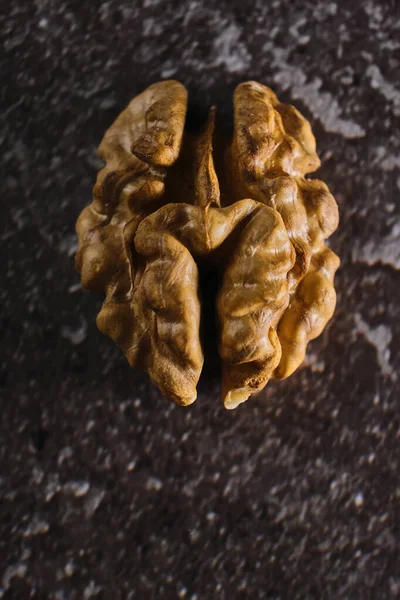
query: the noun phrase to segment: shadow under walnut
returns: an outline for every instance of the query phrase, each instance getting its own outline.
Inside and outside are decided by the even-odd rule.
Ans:
[[[308,341],[319,335],[334,312],[336,297],[332,281],[340,260],[324,243],[338,225],[337,204],[324,183],[304,177],[320,166],[310,125],[293,106],[281,104],[271,89],[252,81],[238,85],[234,94],[234,128],[232,140],[215,139],[215,108],[211,109],[205,128],[197,133],[185,131],[187,91],[178,81],[164,81],[151,86],[131,102],[105,134],[98,153],[107,165],[98,174],[91,205],[84,209],[77,222],[79,244],[76,261],[84,287],[104,291],[106,298],[96,321],[100,330],[117,342],[132,366],[145,369],[166,397],[184,406],[193,403],[204,360],[200,333],[201,307],[198,264],[211,266],[221,277],[216,302],[219,340],[215,340],[222,362],[223,378],[222,391],[225,408],[233,408],[264,387],[270,378],[287,378],[303,361]],[[219,153],[214,163],[213,142]]]

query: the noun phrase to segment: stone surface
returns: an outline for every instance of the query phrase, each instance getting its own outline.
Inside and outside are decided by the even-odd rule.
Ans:
[[[0,59],[2,124],[0,131],[2,183],[0,292],[1,296],[0,547],[0,597],[7,599],[233,599],[383,599],[400,597],[399,507],[400,427],[399,413],[400,301],[399,247],[400,243],[400,72],[399,9],[396,2],[191,1],[88,2],[39,0],[13,3],[1,18],[3,49]],[[75,219],[90,197],[99,162],[95,152],[105,129],[131,98],[149,84],[167,76],[180,79],[191,91],[191,118],[200,119],[211,103],[218,103],[221,116],[230,125],[232,89],[240,80],[255,79],[272,86],[283,99],[295,103],[313,123],[323,164],[318,174],[329,185],[340,205],[341,225],[330,244],[343,260],[337,276],[338,306],[334,320],[320,339],[312,343],[305,366],[287,381],[269,384],[265,393],[230,413],[220,404],[218,379],[212,369],[202,378],[198,401],[186,410],[166,403],[144,376],[130,370],[120,351],[97,331],[94,320],[102,299],[83,291],[73,265]]]

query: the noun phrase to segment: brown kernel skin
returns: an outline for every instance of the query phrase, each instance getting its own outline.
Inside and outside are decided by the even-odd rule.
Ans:
[[[79,240],[76,262],[84,287],[105,292],[106,298],[96,321],[100,330],[118,343],[132,367],[144,368],[166,397],[184,406],[193,403],[204,360],[200,332],[201,304],[198,287],[198,261],[217,260],[222,279],[217,300],[219,327],[218,347],[223,366],[222,394],[225,408],[233,408],[264,387],[270,378],[288,377],[303,361],[308,341],[318,336],[332,315],[337,301],[332,281],[340,260],[324,243],[338,225],[337,204],[324,183],[304,177],[320,166],[310,125],[293,106],[281,104],[272,90],[256,82],[241,83],[234,92],[234,131],[232,140],[224,145],[225,161],[218,160],[218,174],[215,169],[213,153],[216,113],[212,107],[206,127],[196,135],[184,132],[188,92],[177,80],[156,83],[132,100],[106,133],[98,150],[106,165],[99,173],[93,191],[93,203],[80,214],[76,228]]]

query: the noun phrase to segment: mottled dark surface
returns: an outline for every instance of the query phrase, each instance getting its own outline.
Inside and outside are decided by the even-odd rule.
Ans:
[[[181,1],[144,0],[119,2],[16,1],[1,18],[3,49],[0,57],[2,126],[0,130],[2,179],[1,250],[0,597],[5,599],[106,600],[141,599],[373,599],[400,598],[399,508],[400,496],[399,348],[400,258],[400,14],[398,2],[346,1]],[[305,366],[286,382],[269,384],[265,393],[230,413],[220,406],[218,382],[203,377],[197,403],[186,409],[168,405],[144,377],[130,370],[118,348],[98,332],[94,321],[102,299],[83,291],[73,265],[75,218],[88,201],[99,164],[95,151],[105,129],[133,96],[156,80],[177,77],[190,88],[193,114],[203,113],[211,103],[219,103],[221,118],[230,120],[232,87],[239,81],[252,78],[273,86],[283,99],[294,102],[313,123],[323,164],[318,176],[326,181],[340,204],[341,225],[331,244],[343,261],[337,276],[338,309],[325,334],[311,345]]]

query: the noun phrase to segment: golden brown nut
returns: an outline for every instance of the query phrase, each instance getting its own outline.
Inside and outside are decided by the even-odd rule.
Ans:
[[[144,368],[166,397],[184,406],[194,402],[204,356],[200,336],[201,305],[199,287],[198,266],[209,262],[222,274],[217,303],[219,323],[219,350],[223,365],[223,398],[226,408],[233,408],[264,387],[270,377],[281,378],[290,375],[303,361],[308,341],[319,335],[334,311],[335,301],[333,279],[339,260],[323,243],[338,225],[337,205],[323,182],[305,179],[305,175],[320,166],[310,125],[293,106],[280,104],[272,90],[253,81],[238,85],[234,97],[234,130],[232,142],[217,139],[224,162],[219,155],[217,172],[212,158],[216,110],[212,108],[205,128],[197,134],[184,132],[187,97],[186,89],[177,81],[164,81],[149,87],[129,104],[105,135],[98,151],[106,164],[97,177],[92,204],[83,211],[76,224],[79,241],[76,263],[85,287],[101,290],[107,295],[97,321],[100,330],[119,343],[131,365]]]

